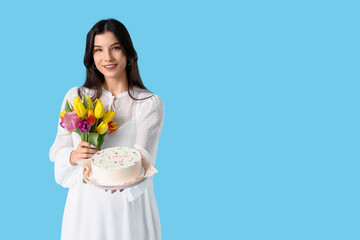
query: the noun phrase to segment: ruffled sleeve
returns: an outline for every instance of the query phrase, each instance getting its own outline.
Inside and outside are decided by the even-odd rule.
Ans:
[[[164,116],[164,106],[162,101],[159,96],[155,95],[145,100],[140,100],[143,102],[139,106],[137,113],[137,132],[136,143],[134,144],[134,148],[140,150],[143,156],[154,166],[156,158],[159,138],[163,126]],[[124,191],[129,201],[134,201],[144,193],[152,182],[152,178],[145,179],[145,181],[138,185],[127,189]]]
[[[70,153],[75,149],[73,141],[71,134],[65,131],[60,125],[60,119],[59,121],[57,134],[54,142],[50,150],[49,155],[51,161],[55,163],[54,168],[55,176],[55,180],[57,183],[65,188],[71,188],[81,179],[82,173],[82,169],[80,165],[72,166],[70,163]],[[63,101],[62,106],[60,111],[66,108],[65,107],[66,100],[72,102],[74,97],[77,96],[77,88],[71,88],[67,93]]]

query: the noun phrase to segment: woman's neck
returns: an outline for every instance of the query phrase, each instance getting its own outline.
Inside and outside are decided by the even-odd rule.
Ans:
[[[125,77],[118,79],[108,78],[104,80],[103,86],[104,88],[115,96],[116,96],[121,93],[124,92],[128,91],[128,81],[126,75]]]

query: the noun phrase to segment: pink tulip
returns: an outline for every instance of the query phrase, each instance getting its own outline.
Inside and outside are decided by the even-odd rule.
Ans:
[[[79,128],[81,123],[81,119],[77,116],[75,112],[67,112],[64,116],[60,123],[61,127],[68,131],[73,131],[77,128]]]

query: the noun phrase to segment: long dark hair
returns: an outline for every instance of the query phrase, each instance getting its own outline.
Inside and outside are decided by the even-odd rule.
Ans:
[[[141,89],[148,90],[144,85],[140,76],[137,62],[138,58],[136,50],[134,49],[132,41],[128,32],[125,26],[120,22],[114,19],[104,19],[106,20],[101,20],[95,24],[87,34],[86,43],[85,53],[84,58],[84,64],[86,68],[86,78],[85,82],[82,87],[83,88],[85,87],[94,90],[94,95],[90,97],[94,99],[101,97],[102,93],[102,85],[105,80],[103,74],[96,68],[93,57],[94,39],[96,35],[105,33],[107,31],[112,32],[116,37],[120,44],[120,47],[127,59],[127,63],[126,70],[128,81],[128,93],[131,98],[135,100],[141,100],[146,99],[152,96],[147,97],[142,99],[136,99],[131,95],[130,90],[135,86]],[[79,96],[82,96],[81,92],[81,88],[79,88],[78,91]]]

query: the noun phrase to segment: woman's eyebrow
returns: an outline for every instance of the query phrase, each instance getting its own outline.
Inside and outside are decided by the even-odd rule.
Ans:
[[[116,42],[110,45],[111,46],[118,44],[121,44],[118,42]],[[94,45],[94,47],[100,47],[102,46],[97,45]]]

